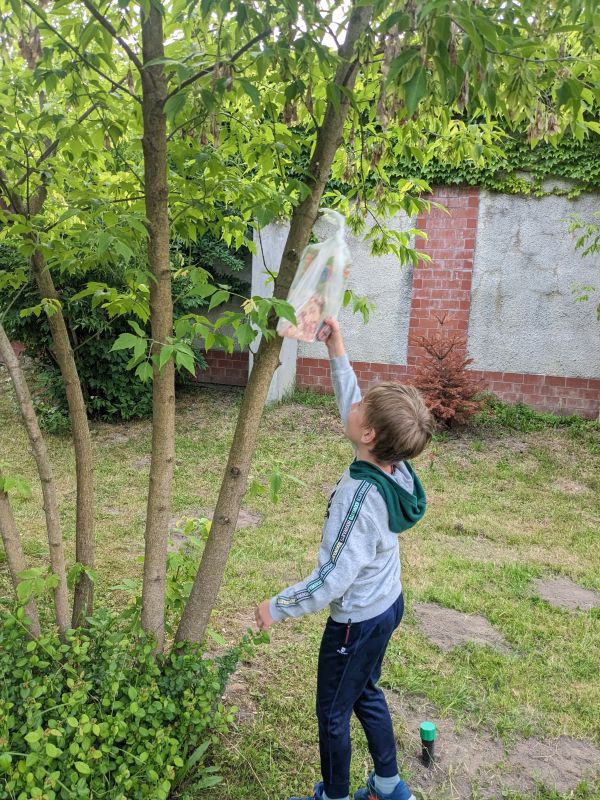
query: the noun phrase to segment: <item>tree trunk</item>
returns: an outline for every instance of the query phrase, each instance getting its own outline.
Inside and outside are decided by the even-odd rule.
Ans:
[[[0,322],[0,355],[10,374],[19,406],[30,441],[41,483],[44,502],[44,507],[49,548],[51,571],[58,577],[59,583],[54,592],[55,616],[61,639],[69,626],[69,607],[64,550],[61,532],[55,484],[47,449],[37,419],[28,387],[18,359],[14,352],[4,328]]]
[[[0,489],[0,531],[15,592],[19,581],[18,574],[27,569],[24,556],[8,496],[4,491]],[[25,611],[31,622],[30,633],[33,637],[38,638],[40,634],[40,624],[35,600],[31,599],[25,606]]]
[[[71,422],[76,464],[77,497],[76,504],[76,561],[90,568],[94,568],[94,494],[91,440],[85,403],[71,345],[61,309],[47,317],[54,345],[54,353],[61,372],[65,388]],[[93,612],[93,582],[85,573],[81,573],[75,587],[72,624],[76,628],[82,621],[84,616]],[[50,273],[41,252],[36,250],[32,258],[35,277],[41,298],[59,299]]]
[[[188,640],[196,642],[202,641],[223,577],[242,500],[246,490],[251,460],[255,450],[259,426],[272,377],[278,365],[282,339],[276,337],[268,341],[261,341],[241,406],[234,436],[214,515],[211,530],[193,586],[176,635],[176,641]],[[328,101],[324,120],[318,132],[316,144],[309,168],[310,195],[294,210],[278,276],[274,285],[274,298],[286,298],[298,264],[299,256],[308,243],[335,154],[342,141],[343,129],[350,100],[342,94],[338,108]],[[336,73],[335,83],[352,90],[360,66],[355,54],[356,41],[368,28],[372,14],[372,6],[356,7],[351,15],[346,39],[339,52],[341,62]]]
[[[158,357],[161,347],[173,333],[173,316],[169,245],[166,120],[163,105],[167,96],[167,85],[162,65],[146,66],[141,72],[142,91],[144,174],[146,210],[149,231],[148,250],[149,269],[152,275],[150,294],[151,326],[154,353]],[[164,643],[165,590],[167,545],[174,460],[175,402],[174,363],[170,358],[161,371],[154,364],[153,383],[152,449],[145,540],[145,553],[142,598],[142,624],[145,631],[153,633],[156,639],[156,650],[161,652]],[[159,7],[151,3],[148,16],[142,15],[142,43],[144,64],[164,56],[162,16]]]

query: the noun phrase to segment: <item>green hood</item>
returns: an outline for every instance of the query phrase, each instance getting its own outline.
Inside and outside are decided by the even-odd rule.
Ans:
[[[390,530],[399,533],[411,527],[423,517],[426,506],[426,498],[423,488],[419,479],[408,462],[404,463],[414,482],[413,493],[410,493],[396,482],[391,475],[385,472],[370,462],[356,460],[350,466],[350,476],[355,479],[366,481],[374,485],[385,500],[388,512]]]

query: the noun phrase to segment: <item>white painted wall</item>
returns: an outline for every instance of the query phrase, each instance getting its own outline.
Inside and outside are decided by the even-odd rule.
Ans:
[[[600,210],[600,195],[584,195],[575,200],[554,196],[535,198],[494,194],[481,190],[474,264],[469,329],[469,354],[474,360],[473,367],[482,370],[596,378],[600,377],[600,323],[596,320],[595,302],[576,303],[571,289],[576,283],[600,287],[600,260],[597,256],[584,258],[575,250],[573,236],[568,233],[566,218],[574,212],[588,218],[594,210]],[[413,270],[400,267],[393,256],[371,257],[369,243],[348,234],[347,238],[354,261],[348,284],[358,295],[366,295],[376,306],[368,326],[348,308],[340,314],[350,358],[357,361],[406,365]],[[254,259],[252,293],[270,293],[271,287],[265,284],[265,265],[276,273],[288,232],[287,225],[269,225],[256,237],[258,252]],[[324,345],[284,340],[283,366],[279,368],[269,398],[279,398],[294,386],[296,357],[324,358]],[[321,219],[314,230],[321,241],[332,229]],[[399,216],[393,224],[405,231],[414,225],[414,221]]]
[[[473,367],[484,370],[595,378],[600,376],[600,323],[596,320],[595,303],[575,303],[571,289],[576,284],[589,284],[600,287],[600,265],[598,256],[582,258],[579,251],[575,251],[573,235],[567,232],[566,218],[574,212],[589,217],[594,210],[600,210],[600,195],[584,195],[574,200],[556,196],[538,198],[502,195],[481,191],[473,274],[471,307],[469,325],[469,354],[474,360]]]

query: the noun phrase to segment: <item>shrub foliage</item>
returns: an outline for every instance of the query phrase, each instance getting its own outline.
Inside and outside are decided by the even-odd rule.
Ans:
[[[99,610],[89,619],[89,627],[70,631],[62,644],[55,634],[46,634],[35,641],[27,637],[23,609],[0,615],[0,800],[35,798],[46,800],[99,797],[115,800],[163,800],[193,772],[194,788],[207,788],[219,782],[215,767],[204,765],[205,753],[233,719],[220,702],[225,684],[245,645],[214,661],[204,658],[197,645],[176,646],[168,656],[152,655],[153,641],[140,629],[137,613]]]

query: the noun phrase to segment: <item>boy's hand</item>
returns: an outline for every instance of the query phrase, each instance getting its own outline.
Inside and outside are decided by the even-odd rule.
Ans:
[[[324,321],[330,330],[329,335],[323,340],[326,345],[328,352],[330,358],[345,355],[345,350],[339,320],[332,317],[328,317]]]
[[[270,612],[270,600],[268,599],[260,603],[255,609],[255,618],[259,630],[267,630],[275,623]]]

